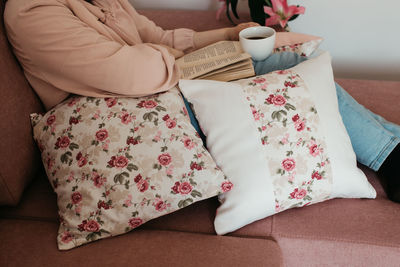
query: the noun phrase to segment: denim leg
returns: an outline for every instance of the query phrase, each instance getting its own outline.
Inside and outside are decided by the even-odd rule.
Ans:
[[[304,61],[308,59],[292,52],[283,52],[281,53],[275,53],[270,55],[267,59],[260,61],[253,61],[253,65],[255,70],[256,75],[261,75],[266,74],[273,71],[286,69],[291,68]]]
[[[378,115],[375,114],[368,110],[353,99],[343,88],[336,84],[337,95],[338,99],[339,107],[343,122],[350,137],[352,145],[357,157],[357,160],[361,163],[376,171],[377,171],[387,157],[400,142],[400,126],[388,122]]]

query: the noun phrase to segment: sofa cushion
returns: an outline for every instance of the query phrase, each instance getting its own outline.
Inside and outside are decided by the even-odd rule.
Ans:
[[[0,59],[0,82],[0,98],[3,100],[0,106],[0,120],[2,124],[0,135],[0,160],[2,163],[0,171],[0,205],[16,205],[18,202],[24,189],[36,172],[40,162],[40,158],[33,141],[31,128],[29,122],[29,114],[33,112],[42,112],[43,110],[39,100],[25,79],[21,69],[12,53],[6,37],[3,21],[4,1],[0,1]]]
[[[94,242],[78,249],[61,252],[56,249],[55,241],[58,227],[56,223],[18,220],[4,220],[0,221],[0,235],[2,239],[0,243],[0,266],[73,266],[83,261],[85,266],[164,266],[168,265],[179,266],[282,266],[282,258],[280,249],[276,242],[270,239],[261,238],[257,239],[252,239],[188,233],[169,231],[138,230],[121,236],[106,239],[101,242]]]

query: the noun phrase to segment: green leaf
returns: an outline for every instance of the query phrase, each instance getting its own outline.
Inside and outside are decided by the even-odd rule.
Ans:
[[[195,198],[196,197],[202,197],[202,195],[199,191],[195,190],[192,190],[191,195],[191,196]]]
[[[114,182],[116,183],[123,184],[124,180],[124,176],[121,174],[116,174],[114,177]]]
[[[127,167],[127,169],[131,172],[133,170],[137,171],[138,169],[138,167],[132,163],[129,163]]]
[[[75,143],[70,143],[69,148],[70,150],[79,149],[79,145]]]
[[[291,110],[296,110],[296,109],[292,104],[286,103],[284,107],[286,108],[284,109]]]
[[[166,108],[165,108],[161,106],[157,106],[155,109],[160,112],[161,111],[166,111]]]

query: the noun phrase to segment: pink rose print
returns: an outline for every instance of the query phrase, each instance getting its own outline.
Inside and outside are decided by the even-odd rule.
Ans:
[[[296,188],[291,194],[290,192],[290,197],[293,199],[302,199],[307,195],[307,191],[304,189],[299,190],[299,188]]]
[[[163,121],[166,121],[170,119],[170,117],[167,113],[167,115],[163,116],[162,120],[163,118]]]
[[[171,119],[167,119],[169,120],[166,120],[166,126],[170,129],[174,128],[176,125],[176,121]]]
[[[309,149],[310,154],[314,157],[315,157],[320,154],[321,150],[318,146],[317,144],[314,144],[310,146]]]
[[[291,171],[295,168],[296,164],[294,160],[295,159],[287,158],[282,161],[282,167],[287,171]]]
[[[141,105],[144,107],[148,109],[150,109],[156,107],[158,105],[157,102],[156,102],[152,100],[147,100],[149,101],[143,101],[145,102]]]
[[[180,184],[178,189],[181,194],[183,195],[188,194],[192,191],[192,187],[190,183],[186,182],[184,182]]]
[[[157,202],[152,205],[154,205],[156,210],[161,212],[161,211],[165,210],[167,206],[165,202],[161,200],[158,200]]]
[[[117,102],[116,98],[105,98],[106,104],[108,108],[110,108],[116,104]]]
[[[115,158],[114,162],[114,166],[118,168],[123,168],[128,165],[128,159],[124,156],[119,156]]]
[[[171,188],[172,192],[176,194],[180,193],[179,192],[179,190],[180,182],[175,182],[174,186]]]
[[[158,156],[158,160],[161,165],[165,166],[170,164],[172,160],[172,158],[169,153],[164,153]]]
[[[293,83],[289,81],[285,81],[284,85],[285,87],[289,87],[293,88],[296,87],[296,84]]]
[[[127,125],[128,124],[132,121],[132,116],[129,116],[131,115],[125,112],[124,111],[120,118],[122,123]]]
[[[318,171],[314,171],[312,175],[312,179],[321,180],[322,178],[322,177]]]
[[[71,199],[72,203],[76,205],[77,204],[80,202],[81,202],[82,198],[82,196],[80,192],[75,192],[71,195]]]
[[[273,104],[273,100],[274,96],[275,95],[271,94],[269,96],[265,101],[269,104]]]
[[[283,138],[282,137],[281,143],[283,144],[287,144],[289,142],[288,138],[289,140],[289,135],[287,132]]]
[[[196,146],[197,144],[195,142],[194,143],[192,139],[186,136],[185,136],[182,141],[183,141],[185,147],[190,150]]]
[[[102,130],[97,131],[95,135],[97,140],[99,141],[103,141],[108,137],[108,133],[106,129],[100,129]]]
[[[251,107],[252,113],[255,120],[256,121],[258,121],[260,119],[260,115],[257,110],[253,107]]]
[[[261,77],[258,77],[254,79],[253,82],[258,83],[263,83],[267,80],[266,79]]]
[[[98,189],[99,188],[107,181],[107,178],[100,176],[97,172],[93,172],[92,175],[91,179],[94,183],[94,187],[95,185]]]
[[[61,239],[62,242],[64,243],[68,243],[72,241],[73,240],[73,236],[70,232],[66,231],[65,231],[62,236]]]
[[[55,115],[50,115],[52,116],[49,116],[46,122],[47,125],[50,126],[54,123],[56,119]]]
[[[286,104],[286,99],[281,95],[277,95],[272,99],[272,103],[277,106],[282,106]]]
[[[80,123],[79,122],[78,118],[74,117],[70,117],[69,122],[70,125],[76,124]]]
[[[187,107],[183,107],[183,112],[184,116],[188,116],[188,112],[186,108]]]
[[[70,144],[70,139],[66,136],[61,136],[63,137],[58,137],[55,145],[56,149],[61,148],[67,148]]]
[[[100,230],[100,226],[95,220],[91,220],[87,222],[84,226],[84,230],[88,232],[98,232]]]
[[[296,130],[300,132],[301,131],[305,129],[305,122],[303,120],[299,120],[295,122],[294,126]]]
[[[76,157],[77,162],[78,161],[77,163],[79,167],[82,167],[87,164],[87,158],[83,156],[81,152],[79,152]]]
[[[230,181],[226,181],[222,183],[221,188],[223,192],[227,192],[231,190],[233,187],[233,183],[230,182]]]
[[[196,163],[197,162],[192,162],[190,166],[191,170],[194,170],[195,169],[199,171],[202,170],[202,166],[201,165]]]
[[[129,145],[132,144],[132,145],[136,145],[139,144],[139,141],[133,137],[128,137],[126,142],[128,146]]]
[[[277,73],[282,75],[283,73],[283,75],[288,73],[288,71],[284,70],[280,70],[278,71],[277,72]]]
[[[137,183],[138,183],[142,180],[142,176],[143,175],[139,174],[134,178],[134,182]]]
[[[293,123],[294,122],[298,121],[300,117],[299,116],[297,113],[296,116],[295,114],[292,118]]]
[[[106,210],[110,209],[111,207],[110,205],[103,201],[99,201],[98,204],[98,209],[101,209],[102,208]]]
[[[131,199],[132,201],[132,195],[129,194],[128,197],[124,202],[124,204],[126,207],[130,207],[132,204]]]
[[[141,218],[135,217],[136,218],[131,218],[128,222],[128,223],[131,228],[135,228],[141,225],[143,222]]]
[[[71,107],[77,103],[78,102],[78,98],[73,98],[69,101],[68,106]]]
[[[141,180],[137,183],[137,187],[140,192],[144,192],[148,189],[149,185],[147,181],[145,180]]]
[[[167,168],[166,173],[168,175],[172,175],[173,173],[174,167],[175,166],[171,165]]]

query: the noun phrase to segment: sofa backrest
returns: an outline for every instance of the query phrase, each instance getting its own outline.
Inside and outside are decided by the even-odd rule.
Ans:
[[[4,5],[4,1],[0,0],[0,18],[1,22],[0,31],[0,100],[1,98],[0,110],[0,205],[16,205],[20,198],[24,189],[35,174],[41,165],[39,153],[32,137],[29,114],[35,112],[43,112],[43,108],[39,99],[31,88],[26,80],[20,67],[12,52],[6,37],[3,20]]]

